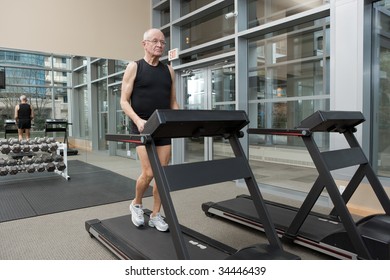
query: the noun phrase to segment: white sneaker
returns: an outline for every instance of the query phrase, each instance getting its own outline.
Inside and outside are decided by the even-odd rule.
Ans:
[[[142,209],[142,205],[138,204],[135,204],[131,203],[129,207],[131,214],[133,224],[137,227],[143,226],[144,224],[144,212]]]
[[[155,227],[157,230],[162,231],[167,231],[169,227],[167,223],[164,220],[162,216],[161,217],[160,213],[159,213],[154,216],[151,215],[149,220],[148,225],[151,227]]]

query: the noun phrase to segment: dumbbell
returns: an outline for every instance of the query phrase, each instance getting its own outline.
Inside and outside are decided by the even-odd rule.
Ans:
[[[58,162],[57,164],[56,162],[56,167],[58,171],[62,171],[66,169],[66,166],[64,162]]]
[[[6,163],[5,159],[1,158],[0,159],[0,167],[4,167],[6,164]]]
[[[47,145],[48,144],[57,142],[56,141],[54,137],[48,137],[46,140]]]
[[[24,165],[19,165],[15,166],[17,167],[19,173],[24,172],[26,169]]]
[[[42,159],[44,163],[48,163],[53,161],[53,158],[51,154],[44,154],[46,155],[42,155]]]
[[[35,164],[36,170],[37,172],[41,172],[45,171],[45,166],[42,164]]]
[[[6,160],[6,164],[9,166],[13,166],[17,165],[17,161],[15,159],[11,158],[10,158]]]
[[[14,138],[10,138],[8,142],[10,146],[11,145],[20,144],[19,140]]]
[[[40,154],[39,157],[41,159],[42,163],[47,163],[48,162],[47,159],[47,154]]]
[[[12,175],[16,175],[18,172],[18,167],[16,166],[9,166],[8,169],[9,174]]]
[[[7,144],[3,144],[2,146],[1,144],[0,150],[2,154],[9,154],[9,153],[11,150],[10,146]]]
[[[34,173],[35,171],[35,166],[31,164],[29,166],[28,164],[25,168],[28,173]]]
[[[40,150],[44,152],[47,152],[49,148],[48,144],[43,142],[39,145]]]
[[[8,168],[6,167],[0,167],[0,176],[6,176],[8,173]]]
[[[21,148],[20,144],[13,144],[11,147],[11,151],[14,153],[19,153],[21,152]]]
[[[55,164],[52,162],[50,162],[46,164],[46,170],[49,172],[53,172],[56,168]]]
[[[57,143],[50,143],[49,145],[48,143],[49,149],[50,152],[55,152],[58,148],[58,147]]]
[[[27,156],[23,156],[22,160],[24,164],[25,164],[29,165],[33,163],[33,159],[32,158]]]
[[[33,156],[33,158],[32,159],[35,164],[39,164],[43,163],[43,161],[41,157],[39,156]]]
[[[64,159],[62,158],[64,157],[58,154],[54,154],[56,155],[53,155],[53,161],[56,162],[63,162]]]
[[[21,151],[25,153],[28,153],[30,150],[30,145],[26,144],[22,144],[24,145],[21,145]]]
[[[40,151],[39,150],[39,146],[37,144],[33,144],[30,146],[30,150],[34,152]]]

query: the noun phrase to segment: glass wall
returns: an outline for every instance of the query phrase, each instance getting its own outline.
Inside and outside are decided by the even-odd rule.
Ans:
[[[274,128],[291,129],[297,127],[301,120],[318,110],[329,110],[329,100],[330,96],[329,87],[329,18],[324,18],[257,37],[248,41],[248,54],[249,114],[251,118],[250,127],[255,128]],[[302,141],[277,136],[252,136],[250,144],[255,145],[260,143],[284,145],[303,146]],[[327,147],[329,143],[327,135],[318,139],[320,147]]]
[[[247,0],[248,24],[248,28],[250,28],[274,21],[306,11],[322,5],[329,1],[319,0],[306,0],[296,1],[274,0]]]
[[[223,37],[234,33],[234,21],[227,21],[225,18],[225,14],[230,12],[234,9],[233,5],[227,7],[212,13],[206,15],[189,23],[182,26],[180,32],[181,37],[181,41],[180,48],[183,50],[203,44]]]
[[[70,56],[34,52],[18,50],[0,49],[0,64],[5,69],[6,77],[6,89],[0,89],[0,107],[1,111],[0,126],[2,129],[4,120],[14,118],[14,106],[19,103],[19,96],[26,95],[30,103],[34,109],[35,117],[33,123],[32,137],[37,136],[42,134],[45,126],[46,119],[51,118],[68,118],[68,113],[67,106],[62,105],[68,101],[68,90],[72,88],[69,81],[70,73]]]
[[[89,117],[88,119],[89,113],[89,106],[88,91],[86,86],[84,86],[74,90],[74,99],[77,104],[78,104],[77,109],[76,117],[78,125],[78,129],[73,129],[74,136],[81,139],[89,139],[89,121],[88,123]]]
[[[203,7],[208,4],[209,4],[214,1],[212,0],[180,0],[180,15],[183,16],[184,16],[198,9]]]
[[[97,109],[98,118],[98,149],[101,150],[105,150],[108,148],[108,144],[105,140],[105,136],[108,132],[108,109],[109,111],[108,104],[107,83],[106,79],[104,79],[96,83],[97,97],[97,104],[98,110]]]
[[[387,1],[379,1],[373,4],[373,24],[372,28],[373,40],[372,56],[374,60],[372,63],[372,95],[373,104],[372,108],[373,112],[372,123],[373,139],[372,143],[373,157],[373,164],[377,171],[378,175],[383,176],[390,177],[390,119],[389,115],[390,109],[390,83],[389,79],[390,75],[390,26],[389,22],[390,18],[390,8]]]

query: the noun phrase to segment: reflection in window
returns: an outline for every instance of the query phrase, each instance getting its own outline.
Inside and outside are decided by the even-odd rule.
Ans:
[[[68,112],[66,108],[61,107],[60,101],[67,100],[66,96],[68,87],[68,74],[70,70],[69,56],[38,53],[29,51],[2,49],[0,47],[0,65],[8,65],[5,69],[7,78],[7,84],[6,88],[0,90],[0,109],[2,117],[0,120],[0,126],[2,123],[2,119],[12,119],[14,114],[13,109],[17,103],[21,94],[26,95],[30,102],[34,107],[35,119],[34,124],[33,137],[39,134],[44,128],[46,118],[67,118]]]
[[[212,78],[211,79],[212,106],[214,108],[217,106],[222,106],[226,105],[226,107],[233,107],[234,109],[236,99],[235,84],[235,70],[234,66],[222,67],[224,68],[215,69],[211,71]]]
[[[248,96],[249,102],[250,126],[256,128],[272,128],[291,129],[299,125],[300,121],[318,110],[329,110],[329,17],[298,26],[293,29],[286,29],[249,40],[248,48],[249,82]],[[273,141],[269,136],[267,144],[280,144],[282,139],[283,144],[287,144],[287,137],[279,138],[278,142]],[[327,144],[328,140],[322,137],[319,141],[321,146]],[[288,145],[302,145],[300,141],[291,140],[297,143],[289,141]]]
[[[78,131],[74,131],[76,135],[75,136],[79,138],[86,139],[90,138],[89,137],[89,127],[88,122],[89,108],[88,91],[86,85],[85,87],[79,88],[74,91],[75,95],[75,97],[78,101],[79,106],[78,107],[78,119],[79,127]]]
[[[204,6],[213,2],[215,0],[181,0],[180,6],[181,10],[180,11],[180,15],[183,16],[196,10]]]
[[[388,1],[379,1],[373,4],[374,19],[372,28],[373,40],[372,51],[373,55],[372,70],[373,75],[372,82],[372,93],[374,102],[373,111],[373,137],[372,149],[373,151],[373,165],[379,176],[390,177],[390,119],[389,115],[390,109],[390,39],[389,32],[390,28],[389,19],[389,14],[390,10],[388,5]]]
[[[323,0],[303,0],[297,1],[275,0],[247,0],[248,14],[248,28],[251,28],[257,26],[280,19],[296,14],[318,7],[329,1]]]
[[[182,50],[186,49],[221,38],[225,36],[230,35],[234,33],[234,21],[225,19],[225,14],[231,12],[233,9],[233,5],[223,9],[216,12],[210,14],[198,20],[196,20],[188,24],[181,27],[181,48]]]
[[[114,73],[124,71],[126,68],[128,63],[127,61],[119,60],[115,60],[114,63]]]
[[[222,46],[210,49],[203,50],[199,50],[193,53],[188,54],[180,57],[181,61],[181,64],[183,64],[203,59],[217,55],[234,51],[234,43],[233,43]]]
[[[170,10],[168,6],[167,8],[160,11],[160,25],[163,26],[169,23],[170,21]]]
[[[107,88],[107,84],[106,80],[102,80],[97,83],[96,84],[98,96],[98,112],[107,112],[108,110]]]

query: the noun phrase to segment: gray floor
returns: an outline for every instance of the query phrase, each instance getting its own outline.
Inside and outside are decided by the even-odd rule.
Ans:
[[[96,219],[104,219],[128,214],[129,201],[123,202],[30,218],[0,223],[0,259],[5,260],[110,260],[117,258],[96,240],[90,237],[85,228],[85,220]],[[221,220],[207,217],[201,209],[201,203],[208,201],[218,201],[231,198],[239,194],[246,193],[246,189],[236,186],[235,182],[229,182],[175,192],[172,195],[180,223],[233,247],[239,248],[256,243],[265,242],[264,235],[256,231]],[[80,154],[69,158],[81,160],[113,171],[125,176],[136,179],[139,171],[139,162],[119,157],[110,157],[105,153],[80,152]],[[332,258],[298,246],[284,244],[285,249],[298,255],[305,260],[324,260]],[[151,198],[144,198],[144,205],[149,209],[152,202]],[[273,174],[268,170],[263,170],[263,174]]]

